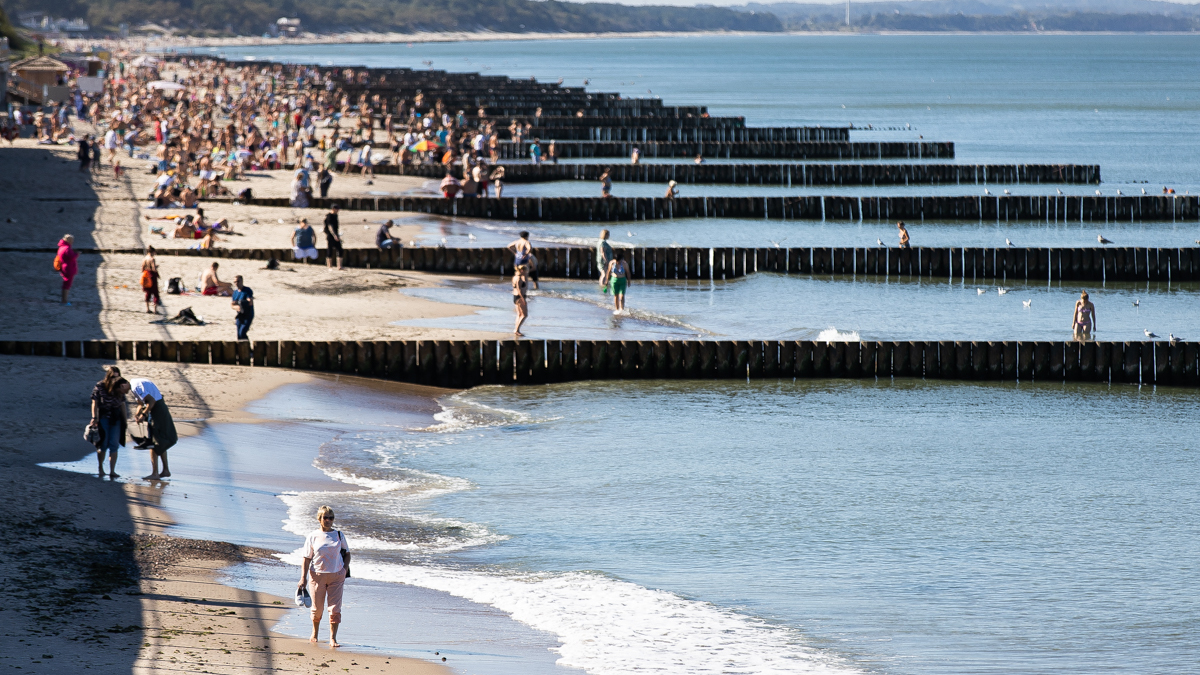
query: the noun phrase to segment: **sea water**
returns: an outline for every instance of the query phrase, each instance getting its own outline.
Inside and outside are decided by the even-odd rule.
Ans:
[[[358,551],[354,575],[381,583],[403,582],[489,606],[552,638],[558,664],[604,674],[643,670],[668,673],[1183,673],[1200,661],[1197,548],[1199,474],[1195,391],[1120,385],[785,380],[754,382],[607,382],[474,390],[449,397],[439,425],[427,431],[354,428],[314,448],[317,469],[364,492],[297,492],[286,497],[285,531],[303,533],[317,503],[331,503]],[[709,105],[712,114],[745,114],[752,125],[847,124],[909,130],[852,132],[856,140],[954,140],[960,162],[1099,162],[1108,182],[1197,190],[1195,36],[774,36],[676,39],[253,47],[225,50],[228,55],[384,66],[436,67],[556,80],[634,95],[662,95],[667,104]],[[979,340],[1041,335],[1064,315],[1035,313],[1068,301],[1078,287],[1024,285],[1001,297],[992,281],[978,294],[965,284],[761,276],[728,284],[634,284],[630,304],[702,331],[769,337],[820,331],[824,323],[868,335],[931,335],[940,327]],[[720,246],[784,236],[771,225],[725,221],[737,241],[720,240],[719,223],[674,221],[628,228],[658,242]],[[1130,300],[1152,295],[1187,326],[1194,287],[1118,286],[1100,312],[1133,334],[1144,318]],[[877,229],[801,224],[825,245],[871,245]],[[1185,240],[1188,232],[1130,226],[1126,246]],[[1093,240],[1096,233],[1027,224],[1027,241]],[[1009,233],[990,223],[969,225],[970,243]],[[812,315],[778,307],[781,298],[804,298]],[[545,237],[586,237],[573,225],[544,230]],[[939,245],[952,245],[953,231],[935,228]],[[554,282],[546,291],[568,296],[574,288]],[[1033,297],[1030,314],[1017,301]]]
[[[496,608],[557,639],[558,664],[597,673],[1068,673],[1186,673],[1200,657],[1200,604],[1196,599],[1200,470],[1193,391],[1098,385],[786,380],[750,382],[604,382],[515,388],[485,387],[448,397],[441,424],[425,431],[345,433],[321,447],[316,466],[367,491],[288,495],[289,531],[303,532],[317,503],[330,503],[357,548],[355,577],[416,585]]]

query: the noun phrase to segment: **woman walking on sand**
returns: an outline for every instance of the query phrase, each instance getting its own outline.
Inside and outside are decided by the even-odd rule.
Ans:
[[[104,462],[107,454],[109,463],[109,478],[119,477],[115,470],[118,454],[118,446],[124,446],[127,427],[128,411],[126,395],[130,390],[129,382],[122,377],[119,368],[112,366],[107,368],[105,378],[96,384],[91,395],[91,421],[89,426],[100,430],[100,437],[96,445],[99,476],[104,477]]]
[[[55,270],[59,272],[62,279],[61,296],[61,302],[67,306],[71,304],[68,300],[68,293],[71,287],[73,280],[77,273],[77,264],[78,252],[73,249],[74,236],[66,233],[58,243],[58,249],[54,263]]]
[[[512,282],[513,301],[516,314],[516,321],[514,329],[514,334],[519,337],[524,337],[521,328],[528,317],[527,292],[527,279],[528,265],[520,264],[515,267]]]
[[[153,246],[148,246],[146,254],[142,262],[141,285],[143,290],[147,313],[156,313],[161,301],[159,286],[159,273],[155,257],[155,252]],[[153,301],[153,308],[150,306]]]
[[[308,534],[303,548],[302,575],[297,588],[298,595],[306,587],[312,601],[311,613],[312,631],[309,641],[315,644],[318,640],[319,628],[324,608],[328,603],[330,630],[330,647],[339,647],[337,635],[342,616],[342,607],[344,583],[349,574],[348,566],[351,556],[347,541],[343,535],[333,527],[335,516],[333,509],[328,506],[322,506],[318,509],[317,518],[320,528]]]

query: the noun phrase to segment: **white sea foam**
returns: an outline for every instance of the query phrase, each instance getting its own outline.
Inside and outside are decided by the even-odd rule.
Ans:
[[[840,331],[834,327],[830,327],[820,332],[817,337],[817,341],[832,342],[858,342],[862,340],[858,331]]]
[[[559,665],[584,669],[594,675],[610,675],[645,672],[687,675],[714,673],[797,674],[838,675],[861,672],[830,654],[806,645],[798,632],[704,602],[685,599],[673,593],[650,589],[593,572],[514,575],[362,561],[355,563],[355,577],[405,583],[441,591],[502,610],[523,623],[559,636]]]

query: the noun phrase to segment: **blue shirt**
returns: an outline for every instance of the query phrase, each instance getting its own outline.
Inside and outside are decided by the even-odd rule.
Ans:
[[[247,319],[253,318],[254,314],[254,308],[252,303],[253,297],[253,292],[251,288],[243,286],[241,290],[235,290],[232,296],[232,302],[239,306],[238,314],[238,318]]]

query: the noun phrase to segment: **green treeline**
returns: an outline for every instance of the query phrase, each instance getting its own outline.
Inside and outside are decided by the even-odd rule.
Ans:
[[[305,31],[325,33],[351,30],[377,32],[454,31],[559,32],[692,31],[698,30],[781,31],[783,26],[774,14],[741,12],[715,7],[633,6],[522,0],[371,0],[4,0],[4,6],[11,16],[26,11],[39,11],[58,17],[84,17],[96,31],[112,30],[122,23],[135,27],[147,22],[173,27],[185,33],[259,35],[280,17],[300,17]]]

